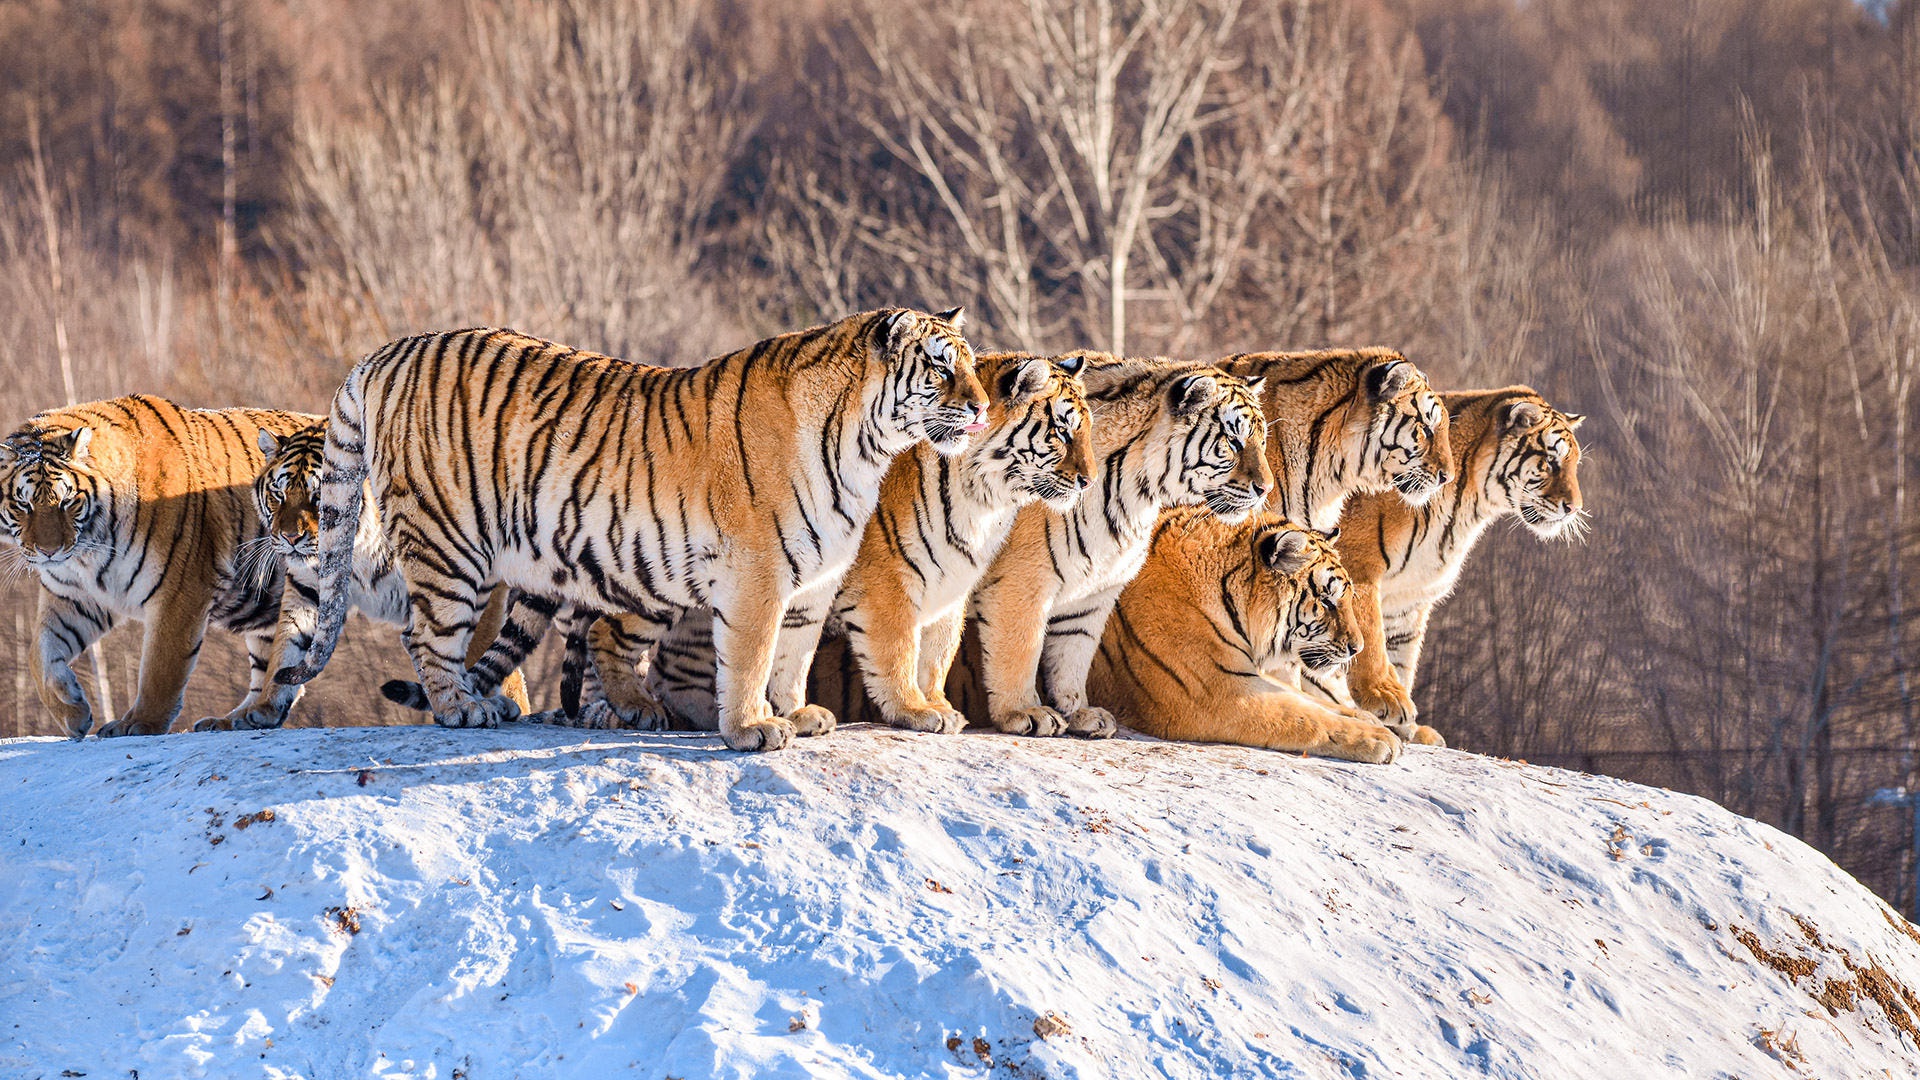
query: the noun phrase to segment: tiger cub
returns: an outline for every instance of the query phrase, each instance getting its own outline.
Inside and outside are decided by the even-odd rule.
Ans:
[[[75,739],[89,732],[95,718],[70,661],[124,618],[144,622],[138,689],[130,709],[100,729],[100,736],[165,733],[178,713],[209,622],[245,637],[250,665],[249,698],[256,698],[266,685],[267,661],[281,594],[281,566],[260,547],[265,530],[249,502],[249,487],[264,460],[252,434],[263,429],[286,435],[320,419],[312,415],[251,409],[197,410],[153,396],[136,395],[44,412],[31,419],[0,442],[0,531],[9,561],[32,569],[40,583],[35,673],[41,700]]]
[[[1529,387],[1515,386],[1502,389],[1448,393],[1440,396],[1451,417],[1453,461],[1449,470],[1460,478],[1450,493],[1414,508],[1389,495],[1362,495],[1351,501],[1342,515],[1340,553],[1353,580],[1353,603],[1366,645],[1343,678],[1337,673],[1309,673],[1308,686],[1326,700],[1353,703],[1378,715],[1401,735],[1418,741],[1443,742],[1429,727],[1416,727],[1417,711],[1410,694],[1430,612],[1451,592],[1471,549],[1489,524],[1511,514],[1542,539],[1579,535],[1585,520],[1577,470],[1581,451],[1575,433],[1584,417],[1557,411]]]
[[[1359,630],[1349,603],[1348,579],[1330,539],[1263,512],[1233,526],[1192,508],[1164,513],[1152,537],[1153,554],[1108,618],[1089,681],[1094,699],[1109,704],[1129,728],[1162,738],[1247,745],[1375,763],[1393,762],[1401,752],[1402,741],[1375,718],[1350,707],[1319,702],[1266,674],[1286,659],[1315,672],[1335,672],[1360,649]]]
[[[481,593],[499,583],[591,610],[630,612],[647,647],[689,607],[711,607],[716,613],[717,694],[722,738],[735,749],[774,749],[833,724],[823,709],[776,716],[765,695],[786,616],[837,581],[852,558],[891,459],[922,438],[944,453],[960,453],[984,426],[987,403],[955,311],[937,315],[892,308],[769,339],[689,369],[660,368],[589,353],[504,330],[469,330],[397,340],[360,362],[335,396],[328,423],[320,503],[319,626],[303,663],[275,674],[285,686],[308,682],[330,658],[350,603],[350,579],[366,481],[377,502],[384,550],[410,585],[405,641],[437,722],[447,726],[495,725],[507,710],[477,696],[464,664]]]
[[[966,721],[947,701],[943,685],[957,647],[968,594],[1007,537],[1019,507],[1039,502],[1056,511],[1069,510],[1093,479],[1093,440],[1079,374],[1084,360],[1078,354],[1054,360],[1027,354],[997,353],[978,357],[979,373],[991,396],[987,428],[961,458],[944,457],[923,446],[897,459],[882,483],[879,506],[866,528],[858,554],[834,599],[827,624],[830,650],[844,648],[851,663],[824,670],[813,664],[809,700],[836,702],[840,717],[857,720],[869,705],[890,725],[922,731],[957,733]],[[712,727],[711,617],[692,611],[660,645],[647,673],[646,688],[677,724],[696,729]],[[602,631],[602,642],[614,646],[595,658],[595,669],[631,669],[631,661],[619,655],[617,635]],[[587,723],[602,723],[603,710],[588,708]]]
[[[300,663],[314,630],[318,592],[318,499],[325,425],[320,421],[284,437],[261,427],[257,442],[267,461],[252,485],[253,502],[274,553],[286,570],[286,583],[270,655],[270,671]],[[381,548],[376,517],[368,515],[361,519],[351,580],[351,606],[370,618],[393,624],[404,624],[407,614],[407,587],[389,560],[373,557]],[[304,687],[275,685],[271,694],[252,693],[225,717],[206,717],[194,725],[194,731],[276,728],[283,724]],[[509,590],[498,589],[482,613],[468,657],[471,662],[499,634]],[[515,670],[500,690],[523,712],[528,710],[523,677]]]
[[[1086,677],[1108,615],[1123,589],[1146,561],[1155,522],[1165,507],[1203,505],[1227,522],[1242,520],[1264,503],[1275,481],[1266,456],[1266,424],[1260,408],[1261,378],[1242,379],[1214,366],[1161,359],[1124,359],[1088,352],[1082,376],[1091,410],[1096,466],[1094,484],[1071,511],[1058,512],[1041,505],[1021,509],[1007,541],[983,577],[971,601],[978,641],[978,663],[957,667],[949,695],[978,710],[998,729],[1015,734],[1109,736],[1117,729],[1112,713],[1088,702]]]

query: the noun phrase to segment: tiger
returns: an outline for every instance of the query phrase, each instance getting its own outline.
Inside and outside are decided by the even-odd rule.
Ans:
[[[1108,704],[1128,728],[1161,738],[1239,744],[1374,763],[1390,763],[1400,755],[1403,741],[1373,717],[1349,706],[1321,703],[1267,674],[1286,658],[1313,672],[1335,672],[1361,649],[1360,630],[1351,605],[1348,578],[1331,537],[1296,526],[1267,511],[1230,525],[1203,511],[1187,508],[1166,511],[1154,529],[1151,555],[1108,618],[1088,683],[1094,699]]]
[[[270,544],[287,577],[268,663],[273,671],[298,663],[314,630],[317,596],[318,496],[326,425],[322,420],[284,437],[263,426],[256,439],[267,460],[252,484],[253,505],[267,532],[262,542]],[[401,625],[408,614],[406,584],[388,560],[375,560],[370,554],[380,549],[375,516],[362,517],[355,550],[370,553],[354,560],[350,605],[370,618]],[[224,717],[204,717],[193,726],[196,731],[276,728],[282,725],[304,688],[277,685],[270,695],[254,694]],[[509,590],[499,589],[481,615],[474,638],[476,649],[492,642],[500,632]],[[523,712],[528,710],[523,677],[515,670],[500,689]]]
[[[363,484],[370,481],[386,551],[409,584],[409,614],[403,637],[438,724],[490,727],[517,714],[504,698],[476,696],[464,662],[481,591],[499,584],[596,611],[624,612],[653,639],[692,606],[715,611],[719,728],[729,748],[768,751],[833,726],[824,709],[775,714],[765,689],[802,682],[818,627],[784,627],[788,610],[811,611],[851,561],[890,461],[918,440],[955,455],[985,426],[988,403],[955,310],[935,315],[894,307],[771,338],[692,368],[655,368],[493,328],[431,334],[390,342],[356,366],[334,398],[328,420],[320,503],[319,625],[303,662],[274,675],[283,686],[303,684],[325,667],[345,619]]]
[[[922,445],[896,459],[882,483],[878,505],[828,614],[826,647],[844,656],[846,663],[813,668],[808,700],[836,702],[835,715],[854,720],[866,713],[897,728],[944,733],[959,732],[966,721],[945,699],[944,682],[958,644],[969,593],[1008,535],[1019,508],[1036,502],[1065,513],[1091,483],[1094,468],[1092,426],[1078,374],[1085,359],[1077,354],[1055,359],[1025,353],[980,354],[977,369],[991,396],[987,428],[964,455],[950,459]],[[701,729],[712,725],[712,619],[703,612],[690,612],[659,645],[645,676],[646,699],[660,703],[662,715],[645,717],[614,703],[588,707],[577,721],[586,726],[661,725]],[[596,645],[593,665],[610,687],[634,667],[618,623],[589,632]]]
[[[41,700],[74,739],[83,738],[94,726],[94,714],[70,662],[123,618],[145,624],[136,698],[122,716],[100,727],[101,737],[165,733],[182,708],[184,689],[198,658],[208,622],[243,636],[249,657],[249,699],[257,699],[267,684],[267,663],[282,591],[282,567],[258,547],[265,530],[250,504],[248,490],[263,461],[253,433],[265,429],[287,435],[321,418],[308,414],[253,409],[193,410],[150,395],[133,395],[43,412],[0,442],[0,529],[9,562],[33,571],[39,581],[36,679]]]
[[[1242,521],[1266,501],[1276,482],[1267,457],[1262,377],[1241,378],[1216,366],[1166,359],[1127,359],[1087,351],[1082,375],[1091,412],[1096,464],[1094,484],[1072,510],[1062,513],[1038,504],[1019,511],[1008,540],[977,586],[971,604],[978,660],[955,668],[948,695],[1001,731],[1016,734],[1109,737],[1118,729],[1112,713],[1088,701],[1085,680],[1110,610],[1148,557],[1154,526],[1163,508],[1202,505],[1226,522]]]
[[[1449,495],[1412,508],[1390,495],[1358,495],[1342,513],[1339,551],[1353,581],[1353,603],[1366,644],[1343,679],[1338,673],[1308,673],[1308,688],[1327,701],[1353,704],[1378,715],[1402,737],[1444,745],[1442,736],[1417,722],[1418,712],[1410,694],[1429,618],[1434,607],[1452,591],[1470,551],[1489,524],[1510,514],[1541,539],[1579,536],[1587,518],[1577,475],[1581,449],[1575,433],[1585,417],[1558,411],[1526,385],[1500,389],[1445,393],[1440,397],[1451,418],[1453,463],[1450,471],[1460,478]]]

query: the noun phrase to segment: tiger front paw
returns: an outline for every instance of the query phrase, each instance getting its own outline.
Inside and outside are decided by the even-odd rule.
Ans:
[[[1117,733],[1118,727],[1117,720],[1109,710],[1095,706],[1087,706],[1077,710],[1066,719],[1066,730],[1073,735],[1092,739],[1113,737]]]
[[[500,723],[517,719],[521,715],[518,706],[510,700],[496,695],[486,698],[472,698],[457,704],[451,711],[434,713],[435,723],[443,727],[462,728],[496,728]]]
[[[1409,741],[1415,744],[1438,747],[1444,747],[1448,745],[1443,736],[1432,727],[1425,725],[1419,725],[1415,729]]]
[[[764,719],[742,719],[730,722],[723,717],[721,725],[722,738],[730,749],[742,751],[769,751],[785,748],[794,740],[795,732],[793,724],[782,717],[770,716]]]
[[[171,721],[149,718],[141,718],[130,713],[118,720],[101,728],[98,736],[103,739],[127,736],[149,736],[167,733]]]
[[[1404,743],[1394,731],[1377,723],[1342,722],[1329,725],[1323,751],[1325,755],[1355,762],[1385,764],[1395,762],[1403,750]]]
[[[669,726],[670,716],[657,701],[643,700],[620,706],[606,698],[597,698],[582,707],[578,718],[552,721],[573,726],[602,730],[632,730],[651,731],[664,730]]]
[[[1418,709],[1408,692],[1394,681],[1374,685],[1350,687],[1353,698],[1359,708],[1376,717],[1403,739],[1413,739],[1417,725]]]
[[[957,734],[965,728],[967,721],[963,714],[951,708],[930,707],[902,709],[899,714],[888,718],[890,724],[895,727],[910,730],[941,734]]]
[[[818,704],[806,704],[784,717],[793,727],[796,734],[804,737],[821,735],[833,731],[837,726],[837,717],[833,712]]]
[[[1044,737],[1057,735],[1066,729],[1066,720],[1056,711],[1043,705],[1030,708],[1010,711],[998,714],[993,717],[994,726],[1002,732],[1019,735],[1028,735]]]

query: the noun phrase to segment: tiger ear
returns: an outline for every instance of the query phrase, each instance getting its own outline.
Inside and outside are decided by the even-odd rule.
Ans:
[[[1184,376],[1173,384],[1170,396],[1173,411],[1176,416],[1184,417],[1189,416],[1204,408],[1218,397],[1220,388],[1218,379],[1211,374],[1202,372]]]
[[[1521,399],[1510,403],[1503,408],[1501,416],[1503,427],[1508,431],[1529,430],[1539,425],[1544,419],[1544,415],[1539,405],[1531,400]]]
[[[1364,374],[1365,385],[1371,398],[1376,401],[1385,400],[1398,395],[1410,385],[1418,372],[1412,364],[1402,358],[1397,357],[1379,361],[1369,367]]]
[[[1054,358],[1054,365],[1062,372],[1071,377],[1078,376],[1084,368],[1086,358],[1083,353],[1071,353]]]
[[[965,318],[963,308],[956,305],[956,307],[945,311],[936,313],[934,317],[947,323],[954,329],[958,330],[963,328]]]
[[[1266,377],[1263,375],[1248,377],[1244,380],[1252,397],[1259,398],[1263,396]]]
[[[1034,356],[1025,358],[1018,364],[1008,369],[1001,377],[997,389],[1002,400],[1009,404],[1019,404],[1032,400],[1046,391],[1051,378],[1050,365],[1046,358]]]
[[[64,435],[55,437],[47,440],[48,446],[58,456],[75,463],[86,460],[93,433],[93,429],[87,425],[73,429]]]
[[[1570,430],[1577,430],[1585,418],[1583,414],[1564,414],[1564,418]]]
[[[1291,575],[1304,568],[1309,560],[1309,542],[1303,530],[1284,524],[1275,524],[1261,530],[1254,540],[1255,555],[1261,565],[1276,574]]]
[[[901,338],[917,326],[918,320],[916,313],[908,309],[897,309],[888,313],[878,327],[878,337],[889,362],[899,354]]]
[[[259,448],[266,457],[271,458],[276,454],[280,446],[280,439],[271,431],[263,427],[259,431],[257,441]]]
[[[1319,533],[1329,544],[1333,544],[1337,543],[1341,535],[1340,529],[1337,525],[1329,530]]]

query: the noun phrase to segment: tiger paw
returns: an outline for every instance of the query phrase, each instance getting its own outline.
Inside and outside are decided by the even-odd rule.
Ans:
[[[238,731],[272,729],[281,727],[285,718],[269,709],[237,709],[225,716],[204,718],[196,722],[191,729],[196,732],[209,731]]]
[[[1117,732],[1118,726],[1117,721],[1110,711],[1096,706],[1086,706],[1077,710],[1066,719],[1066,729],[1069,733],[1086,738],[1112,738]]]
[[[966,718],[959,711],[949,708],[930,707],[918,709],[903,709],[898,716],[888,718],[890,724],[895,727],[910,730],[941,734],[957,734],[966,727]]]
[[[607,698],[598,698],[583,707],[576,719],[555,721],[573,726],[604,730],[665,730],[669,725],[669,715],[658,703],[650,700],[637,701],[625,706],[617,705]]]
[[[1381,764],[1392,763],[1400,756],[1404,744],[1397,734],[1385,726],[1375,723],[1344,722],[1329,725],[1322,754],[1350,761]]]
[[[792,724],[796,734],[803,737],[821,735],[833,731],[837,726],[837,718],[833,712],[818,704],[806,704],[786,715],[785,719]]]
[[[125,736],[147,736],[165,734],[169,726],[168,722],[136,718],[130,714],[101,728],[98,736],[103,739]]]
[[[795,737],[794,725],[779,716],[758,720],[741,720],[729,724],[724,717],[721,726],[721,733],[724,741],[731,749],[743,751],[765,751],[781,749],[789,745]]]
[[[1042,706],[1011,711],[995,715],[993,719],[995,727],[1002,732],[1019,735],[1046,736],[1058,735],[1066,729],[1066,720],[1055,710]]]
[[[1355,685],[1350,687],[1355,703],[1363,710],[1373,716],[1403,739],[1412,739],[1417,725],[1418,710],[1410,695],[1395,682],[1389,682],[1368,686]]]
[[[1414,730],[1411,737],[1408,741],[1420,745],[1439,747],[1448,746],[1444,737],[1433,728],[1426,725],[1418,725]]]
[[[460,703],[450,712],[435,712],[434,717],[435,723],[443,727],[466,728],[496,728],[502,722],[517,719],[520,713],[517,705],[504,697],[494,696],[483,699],[474,698]]]

